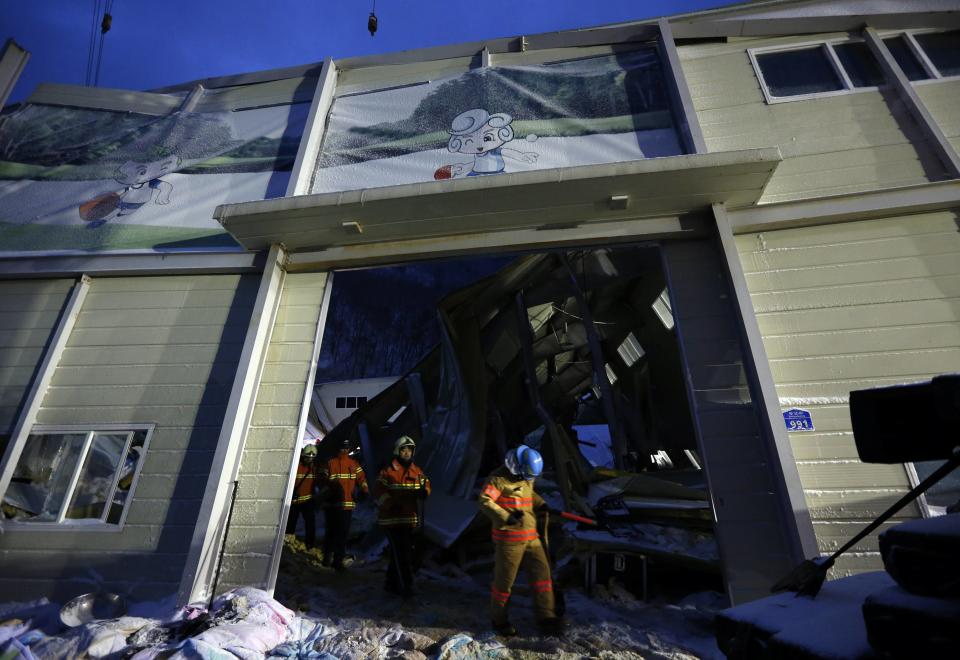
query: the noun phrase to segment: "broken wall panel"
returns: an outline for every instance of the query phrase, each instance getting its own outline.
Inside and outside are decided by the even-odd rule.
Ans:
[[[190,539],[226,406],[225,392],[232,382],[242,343],[229,340],[247,327],[256,291],[256,277],[243,275],[179,276],[94,278],[38,413],[37,424],[49,426],[155,424],[122,528],[76,530],[67,525],[32,531],[25,522],[15,528],[8,524],[0,538],[0,560],[4,567],[0,580],[0,595],[12,601],[44,596],[63,600],[99,588],[146,599],[162,598],[177,591]],[[21,562],[34,563],[36,555],[45,570],[20,570]],[[129,298],[143,301],[141,307],[122,303]],[[173,338],[169,343],[158,342],[157,333]]]
[[[286,274],[241,460],[236,500],[231,526],[226,535],[224,557],[217,588],[218,594],[234,586],[253,586],[264,589],[271,588],[275,579],[277,543],[286,521],[286,496],[291,469],[298,457],[301,440],[298,436],[298,427],[315,349],[314,340],[321,314],[328,277],[326,273]]]

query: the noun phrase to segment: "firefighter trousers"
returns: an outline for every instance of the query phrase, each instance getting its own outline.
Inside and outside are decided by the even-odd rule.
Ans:
[[[511,590],[521,566],[526,575],[533,600],[534,617],[538,621],[543,621],[554,617],[554,598],[550,568],[543,546],[539,538],[534,540],[523,542],[495,542],[495,556],[494,577],[491,592],[491,619],[495,625],[508,623],[508,606]]]

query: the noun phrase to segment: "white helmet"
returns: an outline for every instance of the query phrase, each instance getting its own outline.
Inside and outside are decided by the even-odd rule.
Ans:
[[[415,452],[416,445],[415,441],[409,436],[403,435],[398,438],[394,443],[393,454],[395,457],[399,457],[400,450],[405,447],[411,447]]]

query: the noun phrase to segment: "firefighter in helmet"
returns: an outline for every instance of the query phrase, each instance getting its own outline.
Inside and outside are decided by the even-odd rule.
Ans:
[[[533,598],[534,615],[541,632],[545,634],[562,634],[564,621],[556,616],[550,566],[537,529],[536,511],[547,508],[545,502],[534,490],[534,479],[542,473],[543,461],[539,452],[525,445],[507,451],[504,465],[493,471],[485,481],[479,499],[480,509],[493,523],[492,535],[495,552],[495,563],[490,605],[493,629],[503,636],[515,636],[518,630],[510,624],[508,617],[508,605],[513,584],[521,567],[525,570]]]
[[[296,474],[290,510],[286,530],[286,534],[295,534],[299,516],[304,517],[306,535],[304,540],[307,548],[314,548],[316,541],[315,502],[316,472],[316,458],[319,451],[314,443],[302,447]]]
[[[420,467],[413,462],[416,444],[410,436],[402,436],[395,441],[392,461],[381,470],[374,488],[374,496],[379,507],[378,522],[385,532],[389,542],[389,562],[385,587],[387,591],[406,597],[413,596],[414,550],[416,534],[424,523],[418,510],[420,501],[426,499],[431,491],[430,481]]]
[[[365,494],[369,491],[365,474],[359,463],[351,454],[352,442],[348,439],[343,442],[337,455],[329,459],[318,471],[318,475],[322,490],[322,500],[325,518],[325,529],[322,565],[331,566],[338,571],[345,570],[346,545],[353,514],[356,504],[354,497],[356,489]]]

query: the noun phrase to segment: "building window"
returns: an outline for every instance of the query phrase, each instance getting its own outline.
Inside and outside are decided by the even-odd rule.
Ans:
[[[336,397],[335,404],[336,409],[342,409],[346,408],[346,397]]]
[[[883,72],[866,43],[862,42],[850,42],[832,45],[832,47],[854,88],[879,87],[884,81]]]
[[[882,39],[884,43],[906,76],[911,81],[925,80],[931,77],[924,68],[920,60],[915,54],[908,43],[906,35]]]
[[[751,49],[747,51],[753,64],[766,99],[770,103],[799,100],[847,93],[860,90],[875,88],[883,82],[882,70],[866,44],[860,40],[835,43],[826,42],[781,49]]]
[[[813,48],[758,54],[757,61],[768,90],[772,97],[803,96],[820,93],[843,90],[844,85],[832,64],[824,46],[813,47]]]
[[[960,29],[946,32],[911,33],[910,36],[933,69],[932,73],[937,77],[945,77],[960,76]]]
[[[33,524],[46,523],[57,525],[121,525],[130,502],[152,427],[144,428],[48,428],[37,427],[27,438],[2,501],[3,518],[9,522]]]

